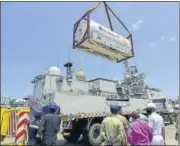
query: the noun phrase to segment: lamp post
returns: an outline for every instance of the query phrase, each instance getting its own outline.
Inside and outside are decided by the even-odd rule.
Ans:
[[[177,119],[178,117],[178,122],[177,120],[178,124],[178,134],[179,132],[178,145],[180,146],[180,96],[178,97],[179,99],[179,113]]]

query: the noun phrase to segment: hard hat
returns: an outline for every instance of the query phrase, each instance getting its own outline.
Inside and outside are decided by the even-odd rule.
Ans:
[[[47,106],[52,109],[58,108],[57,107],[57,105],[55,103],[51,103]]]
[[[43,114],[43,112],[41,111],[35,111],[34,116],[36,117],[44,115]]]
[[[173,107],[178,108],[179,108],[179,104],[177,104]]]
[[[156,109],[156,105],[153,103],[151,102],[147,104],[147,108],[152,108]]]
[[[119,108],[119,106],[115,104],[110,104],[110,109],[114,110],[118,110]]]

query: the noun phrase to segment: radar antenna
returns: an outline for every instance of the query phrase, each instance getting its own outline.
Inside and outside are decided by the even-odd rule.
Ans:
[[[125,61],[123,61],[125,68],[125,76],[130,75],[129,67],[128,62],[126,59]]]
[[[66,67],[66,78],[68,85],[71,85],[72,81],[72,69],[73,63],[69,61],[65,64],[64,63],[64,67]]]
[[[59,53],[58,51],[57,58],[57,66],[59,69]]]
[[[124,60],[126,61],[123,61],[125,68],[125,76],[129,75],[130,76],[134,75],[134,74],[138,73],[137,66],[136,65],[132,66],[129,66],[128,61],[129,60]]]
[[[83,61],[84,59],[82,54],[80,59],[81,59],[80,63],[81,61],[80,67],[83,71]]]

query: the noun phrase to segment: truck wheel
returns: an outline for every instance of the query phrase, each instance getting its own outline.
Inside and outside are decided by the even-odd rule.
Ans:
[[[94,124],[90,127],[88,134],[89,143],[94,146],[97,145],[101,145],[102,141],[103,143],[103,138],[100,134],[100,124],[98,123]]]
[[[65,139],[69,142],[77,142],[77,141],[80,137],[81,136],[81,132],[80,131],[70,130],[64,130],[63,135],[64,139]],[[64,133],[69,133],[69,135],[65,135]]]

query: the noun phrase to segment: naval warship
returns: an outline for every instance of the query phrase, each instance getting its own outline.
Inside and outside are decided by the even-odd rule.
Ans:
[[[150,101],[148,94],[148,89],[145,83],[145,74],[138,72],[135,66],[131,66],[131,74],[127,75],[120,81],[113,80],[99,77],[94,79],[88,80],[86,76],[86,73],[81,70],[74,72],[72,70],[73,63],[67,62],[64,66],[66,69],[66,76],[61,75],[61,72],[59,68],[55,66],[53,66],[46,70],[41,74],[35,77],[32,81],[34,87],[32,96],[29,100],[29,105],[31,108],[30,116],[30,120],[34,120],[33,118],[33,114],[35,110],[43,110],[44,114],[48,112],[47,105],[49,103],[55,102],[59,107],[56,113],[60,115],[63,122],[61,130],[65,139],[72,142],[76,141],[80,136],[82,134],[86,133],[84,137],[86,137],[87,141],[92,145],[98,145],[101,141],[98,133],[99,125],[103,119],[105,117],[110,113],[109,108],[109,104],[113,103],[117,103],[123,107],[123,113],[127,118],[131,114],[132,110],[141,109],[145,108],[146,104]],[[96,133],[96,137],[92,136],[88,133]],[[85,133],[83,129],[88,127]],[[64,133],[70,133],[68,136]]]

